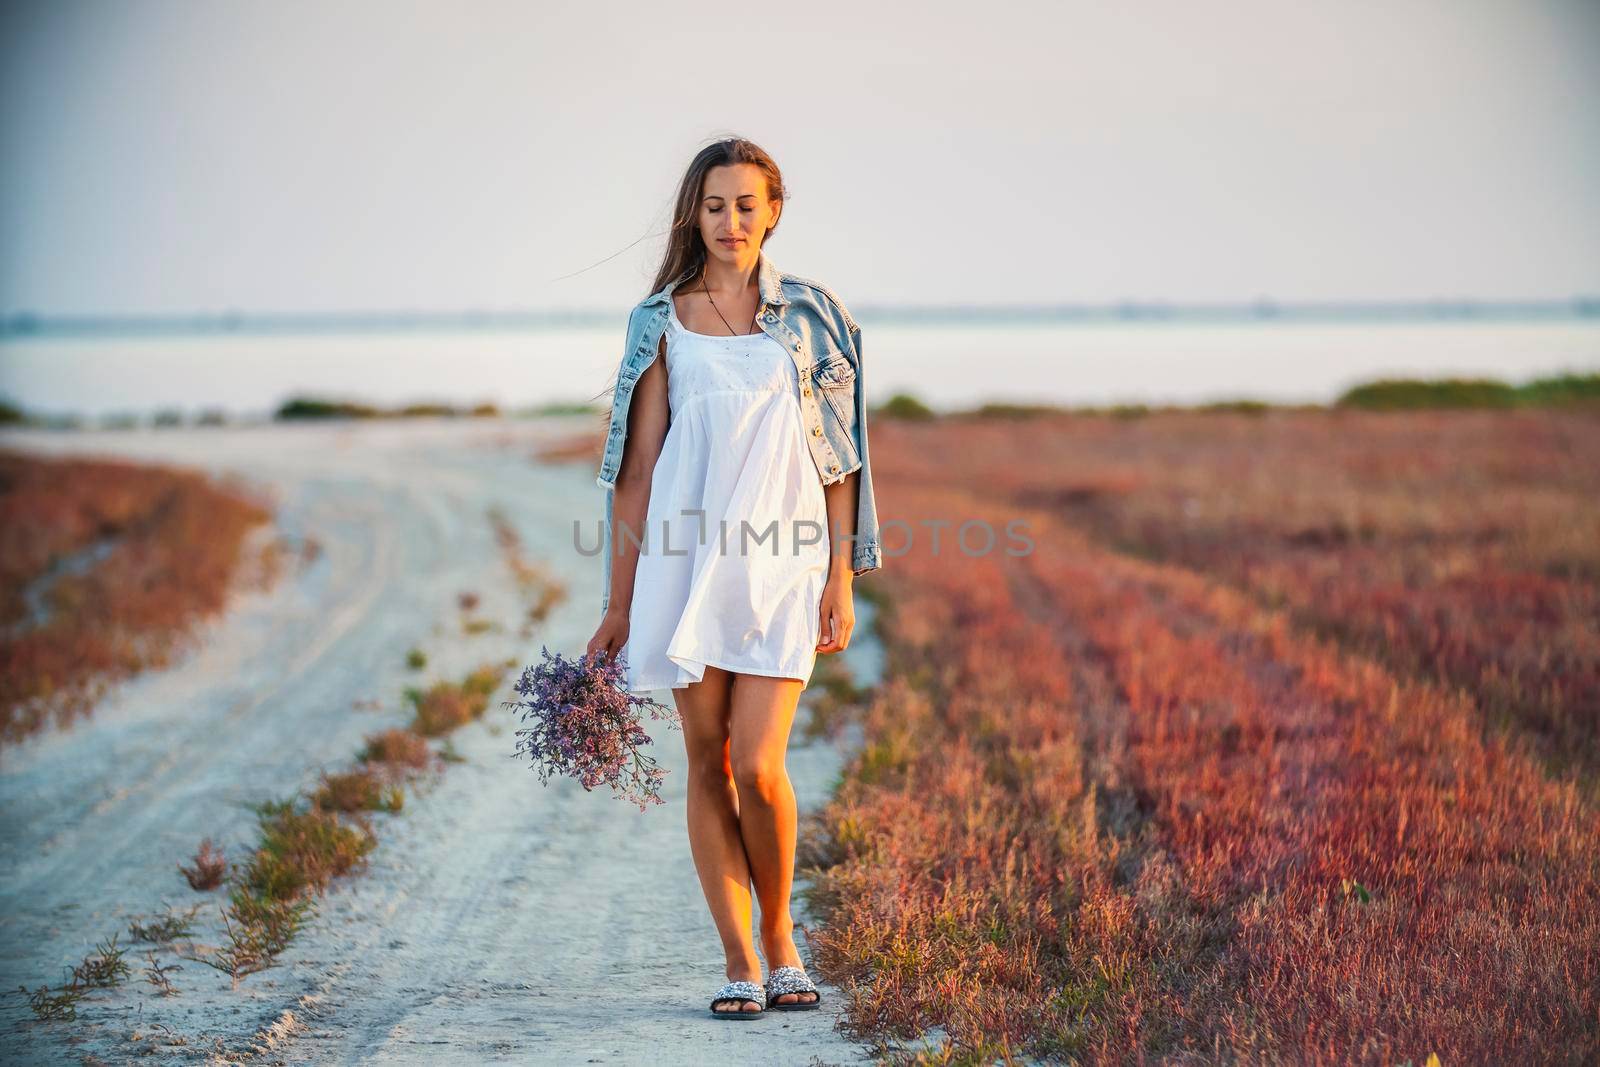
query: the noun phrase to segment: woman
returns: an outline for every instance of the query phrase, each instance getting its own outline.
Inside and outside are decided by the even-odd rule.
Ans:
[[[700,150],[681,180],[667,253],[649,296],[632,309],[598,483],[607,490],[603,618],[587,649],[625,658],[630,692],[670,688],[680,714],[688,758],[688,824],[692,855],[726,955],[727,983],[714,993],[710,1010],[720,1018],[753,1018],[769,1010],[814,1010],[821,999],[796,950],[790,906],[796,834],[796,803],[784,756],[797,701],[818,655],[844,651],[853,630],[852,579],[882,565],[868,460],[859,326],[825,287],[777,270],[764,251],[785,202],[781,174],[769,155],[745,139],[728,139]],[[761,905],[761,950],[771,969],[764,987],[751,936],[751,881]]]

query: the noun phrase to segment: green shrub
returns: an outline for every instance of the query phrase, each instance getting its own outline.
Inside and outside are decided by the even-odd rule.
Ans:
[[[917,398],[909,394],[897,393],[877,409],[876,413],[886,417],[904,419],[925,420],[935,418],[937,414]]]

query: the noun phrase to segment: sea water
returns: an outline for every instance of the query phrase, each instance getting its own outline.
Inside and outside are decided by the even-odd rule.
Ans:
[[[875,323],[861,315],[865,383],[871,403],[905,391],[942,410],[992,402],[1082,404],[1203,402],[1245,398],[1282,402],[1326,402],[1351,385],[1382,376],[1489,376],[1513,382],[1551,373],[1600,370],[1600,319],[1579,317],[1558,321],[1260,322],[1253,321],[1035,322],[952,321]],[[551,403],[590,401],[607,388],[621,355],[626,317],[614,324],[512,329],[391,329],[283,332],[176,332],[154,335],[0,336],[0,396],[29,412],[102,416],[174,409],[188,416],[212,408],[234,416],[267,415],[292,395],[345,399],[386,407],[418,402],[493,403],[506,412]]]

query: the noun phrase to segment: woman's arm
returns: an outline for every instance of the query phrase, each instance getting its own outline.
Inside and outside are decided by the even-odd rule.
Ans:
[[[829,570],[829,581],[842,580],[848,589],[853,579],[852,556],[854,542],[848,539],[856,533],[860,474],[858,469],[839,481],[823,486],[826,504],[832,549]]]
[[[820,607],[821,639],[816,647],[819,654],[840,652],[848,645],[854,624],[852,555],[854,542],[846,539],[855,532],[858,503],[859,472],[853,472],[841,480],[824,486],[831,553],[828,574]]]
[[[613,512],[611,588],[606,614],[626,618],[629,614],[641,540],[648,541],[645,525],[654,468],[661,451],[670,420],[665,353],[665,335],[658,346],[658,356],[638,378],[629,407],[628,425],[614,493]]]

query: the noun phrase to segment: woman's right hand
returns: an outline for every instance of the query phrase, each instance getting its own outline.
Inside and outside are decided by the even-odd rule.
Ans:
[[[628,639],[630,623],[627,612],[608,608],[586,649],[586,654],[591,655],[600,650],[605,650],[607,661],[614,660]]]

